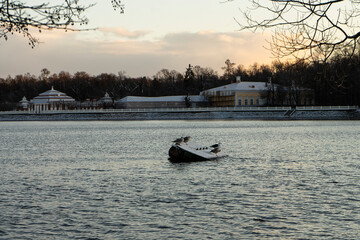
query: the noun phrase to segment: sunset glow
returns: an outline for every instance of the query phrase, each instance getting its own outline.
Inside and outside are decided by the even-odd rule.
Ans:
[[[100,2],[86,13],[90,20],[89,28],[95,30],[75,32],[53,31],[34,33],[41,43],[33,49],[27,45],[27,39],[17,35],[10,36],[8,41],[0,39],[0,65],[0,77],[11,76],[28,73],[38,75],[43,68],[48,68],[53,74],[64,70],[73,73],[84,70],[90,74],[113,73],[124,71],[130,76],[153,76],[158,71],[164,68],[177,70],[182,73],[189,64],[212,68],[220,73],[226,59],[230,59],[237,64],[248,66],[256,62],[267,64],[274,60],[270,56],[270,52],[265,49],[270,38],[270,34],[260,33],[240,32],[234,17],[240,17],[239,7],[246,7],[238,2],[222,3],[216,0],[180,1],[170,1],[161,0],[143,1],[136,0],[132,1],[124,1],[126,8],[125,14],[120,14],[112,10],[108,2]]]

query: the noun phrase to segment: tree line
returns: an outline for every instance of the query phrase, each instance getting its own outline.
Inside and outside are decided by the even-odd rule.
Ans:
[[[241,76],[241,81],[271,82],[280,86],[273,90],[278,92],[271,103],[281,105],[282,92],[289,87],[312,89],[315,93],[315,105],[360,105],[360,54],[350,57],[337,56],[325,63],[314,62],[310,63],[303,60],[293,62],[285,62],[275,61],[269,65],[255,63],[248,67],[231,62],[228,58],[225,62],[222,75],[208,67],[195,66],[189,65],[183,73],[173,70],[163,69],[159,71],[152,77],[139,77],[135,78],[127,76],[124,72],[113,74],[104,73],[94,76],[84,72],[77,72],[73,74],[63,71],[56,73],[51,73],[46,69],[41,70],[40,76],[36,76],[28,73],[0,79],[0,110],[12,110],[24,95],[29,100],[53,87],[57,90],[63,92],[79,101],[84,101],[88,99],[99,99],[104,96],[106,92],[115,99],[120,99],[126,96],[146,96],[150,97],[176,95],[197,95],[204,90],[235,82],[237,76]]]

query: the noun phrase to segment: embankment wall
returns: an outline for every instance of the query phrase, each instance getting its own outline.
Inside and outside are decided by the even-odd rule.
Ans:
[[[296,111],[292,114],[290,116],[286,115],[286,111],[234,111],[236,112],[226,111],[198,112],[117,112],[73,113],[55,113],[31,114],[27,113],[11,114],[0,114],[0,121],[72,121],[119,120],[360,120],[360,114],[359,110],[355,111],[336,111],[328,110],[324,111],[318,110],[313,111]]]

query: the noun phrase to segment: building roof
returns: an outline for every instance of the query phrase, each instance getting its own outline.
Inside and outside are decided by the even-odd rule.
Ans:
[[[31,100],[31,103],[37,104],[41,104],[55,102],[75,102],[75,99],[72,98],[66,95],[66,94],[56,90],[52,87],[52,89],[47,91],[40,94],[36,97]]]
[[[106,92],[104,97],[99,100],[98,102],[105,103],[112,103],[113,101],[109,94]]]
[[[167,96],[155,97],[151,97],[131,96],[127,96],[117,101],[118,103],[135,102],[181,102],[185,101],[185,97],[187,96]],[[192,102],[201,102],[205,101],[205,98],[203,96],[195,95],[192,95],[188,96]]]
[[[20,102],[19,100],[20,103],[28,103],[30,102],[26,99],[25,95]]]
[[[201,92],[201,95],[206,94],[220,92],[229,92],[227,91],[236,92],[252,92],[265,91],[268,89],[267,84],[266,82],[236,82],[238,83],[234,83],[218,87],[206,90]]]

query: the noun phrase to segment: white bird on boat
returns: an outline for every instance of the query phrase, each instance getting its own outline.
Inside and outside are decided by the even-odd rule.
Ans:
[[[213,149],[212,148],[211,152],[216,154],[220,152],[222,150],[218,147],[217,147]]]
[[[178,138],[171,142],[174,142],[176,144],[182,144],[180,143],[184,142],[184,138],[182,137],[180,138]]]
[[[191,136],[188,136],[184,137],[184,142],[187,143],[191,138]]]
[[[214,148],[220,148],[221,144],[222,143],[219,143],[215,144],[209,147]]]

